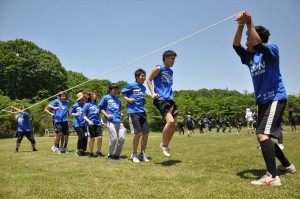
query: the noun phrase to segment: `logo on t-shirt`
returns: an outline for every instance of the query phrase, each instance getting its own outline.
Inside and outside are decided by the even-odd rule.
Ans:
[[[139,98],[144,98],[144,93],[140,90],[142,89],[135,89],[134,88],[132,97],[136,99]]]
[[[173,77],[168,73],[166,72],[162,72],[161,77],[162,82],[167,82],[168,83],[173,81]]]
[[[265,62],[263,61],[264,62],[253,63],[252,59],[250,62],[250,72],[252,76],[257,76],[261,74],[265,73]]]
[[[107,107],[110,109],[119,109],[119,105],[112,99],[109,99],[107,102]]]
[[[93,106],[89,107],[89,110],[90,114],[98,114],[99,110],[97,107]]]

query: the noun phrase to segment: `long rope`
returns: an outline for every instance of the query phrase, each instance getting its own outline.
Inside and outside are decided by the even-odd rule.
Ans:
[[[201,30],[195,32],[189,35],[171,43],[164,46],[158,49],[144,55],[140,57],[121,65],[110,70],[100,75],[86,81],[82,83],[68,89],[62,92],[67,92],[73,89],[92,81],[97,79],[108,74],[120,69],[140,60],[145,58],[162,50],[166,48],[174,45],[198,34],[217,25],[226,21],[236,16],[242,12],[239,12],[229,17],[224,19],[205,28]],[[49,97],[43,100],[28,107],[27,109],[31,108],[43,102],[53,98],[57,96],[57,94],[54,95]],[[2,112],[4,110],[3,108]],[[7,112],[9,112],[8,110]]]

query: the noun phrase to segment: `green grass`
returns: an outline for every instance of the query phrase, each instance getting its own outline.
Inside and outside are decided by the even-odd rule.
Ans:
[[[69,145],[70,153],[60,155],[53,153],[50,149],[53,143],[53,137],[36,137],[38,152],[31,152],[30,142],[24,137],[19,153],[14,153],[16,139],[0,139],[0,198],[108,198],[234,198],[300,198],[300,176],[299,172],[293,175],[289,174],[281,174],[283,185],[279,187],[257,187],[249,185],[251,181],[266,173],[263,158],[254,134],[247,134],[245,127],[240,134],[232,133],[207,133],[203,135],[196,134],[192,137],[179,136],[177,131],[170,144],[171,159],[163,156],[159,147],[161,137],[161,133],[151,133],[149,137],[147,155],[151,158],[149,163],[132,163],[130,158],[132,139],[132,135],[127,135],[123,151],[124,159],[117,161],[109,161],[105,159],[90,159],[86,157],[75,157],[75,153],[77,137],[70,137]],[[285,153],[289,160],[300,170],[300,164],[299,152],[300,148],[300,133],[291,133],[286,126],[284,135]],[[106,155],[109,140],[108,135],[104,134],[103,151]]]

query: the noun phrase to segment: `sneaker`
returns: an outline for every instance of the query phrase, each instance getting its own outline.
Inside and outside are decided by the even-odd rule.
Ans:
[[[135,163],[139,163],[140,162],[139,157],[137,153],[133,153],[131,156],[133,162]]]
[[[115,155],[113,156],[115,160],[121,160],[123,159],[119,156],[121,155]]]
[[[289,167],[285,167],[281,165],[279,166],[278,167],[279,170],[285,172],[285,173],[289,173],[293,174],[296,173],[296,169],[294,165],[292,163]]]
[[[89,156],[89,158],[97,158],[99,156],[92,154],[94,153],[90,153]]]
[[[100,157],[104,157],[104,155],[102,153],[97,151],[96,153],[97,157],[102,158]]]
[[[84,156],[84,152],[80,151],[76,151],[75,154],[80,157],[80,156]]]
[[[282,144],[278,144],[279,147],[282,151],[284,149],[284,145]]]
[[[108,155],[107,158],[107,160],[111,160],[109,161],[114,160],[114,157],[112,155]]]
[[[53,152],[55,152],[57,147],[53,146],[51,148]]]
[[[253,181],[250,183],[253,185],[259,186],[263,185],[276,186],[281,186],[282,184],[280,179],[279,176],[277,176],[274,178],[272,178],[272,175],[268,172],[267,171],[266,175],[262,176],[259,180]]]
[[[34,147],[32,151],[34,152],[39,151],[35,148]]]
[[[163,153],[163,155],[167,156],[165,157],[170,157],[171,156],[169,152],[169,148],[168,147],[164,147],[161,142],[160,146]]]
[[[149,162],[150,161],[146,156],[145,154],[141,152],[139,155],[139,160],[142,162]]]
[[[63,147],[59,147],[58,149],[61,153],[65,153],[65,151]]]
[[[58,154],[61,154],[61,151],[59,150],[60,149],[54,146],[50,149],[54,150],[52,151]]]
[[[67,148],[63,148],[63,150],[65,153],[69,153],[69,150]]]

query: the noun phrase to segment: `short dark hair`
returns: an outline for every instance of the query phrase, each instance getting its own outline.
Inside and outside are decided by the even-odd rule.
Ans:
[[[115,83],[111,83],[109,86],[109,91],[110,91],[115,88],[118,88],[119,90],[119,86]]]
[[[67,96],[67,93],[65,92],[59,92],[58,95],[59,98],[63,95]]]
[[[141,74],[145,74],[146,76],[146,74],[145,70],[141,69],[137,69],[134,74],[136,82],[137,80]]]
[[[256,31],[260,37],[262,42],[263,43],[267,43],[270,35],[270,33],[268,29],[262,26],[255,26]]]
[[[168,50],[164,52],[162,58],[164,62],[165,60],[165,58],[167,58],[173,55],[176,57],[177,55],[174,51],[170,50]]]

